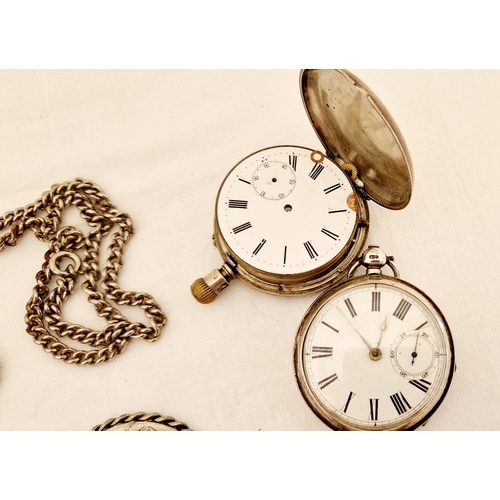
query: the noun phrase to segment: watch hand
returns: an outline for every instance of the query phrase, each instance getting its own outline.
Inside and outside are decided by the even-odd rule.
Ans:
[[[378,349],[380,345],[382,338],[383,334],[387,327],[387,314],[386,316],[383,323],[381,324],[379,328],[380,330],[380,334],[378,342],[376,348]]]
[[[347,322],[351,327],[358,335],[368,348],[371,352],[372,348],[370,345],[357,329],[356,329],[346,316],[342,310],[337,306],[338,311],[339,311]]]
[[[417,334],[416,340],[413,352],[411,353],[412,359],[411,365],[412,364],[413,366],[416,356],[417,358],[417,348],[420,332],[420,330]]]

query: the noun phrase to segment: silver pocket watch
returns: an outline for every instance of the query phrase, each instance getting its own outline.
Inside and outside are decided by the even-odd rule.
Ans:
[[[325,289],[345,277],[350,265],[362,253],[369,229],[368,199],[387,208],[397,210],[404,208],[410,202],[412,187],[412,167],[406,145],[394,121],[376,96],[356,76],[345,70],[303,70],[300,75],[301,94],[308,116],[324,147],[325,152],[301,146],[285,145],[266,148],[253,153],[237,163],[222,182],[216,199],[213,241],[222,256],[223,265],[193,283],[190,290],[200,303],[211,303],[233,278],[237,278],[258,289],[269,293],[290,295],[316,292]]]
[[[315,414],[334,430],[412,430],[425,423],[443,401],[451,382],[455,367],[454,345],[450,331],[444,316],[432,300],[418,288],[402,280],[391,258],[375,246],[370,246],[352,266],[345,281],[321,295],[311,306],[302,321],[295,340],[294,361],[296,378],[303,397]],[[355,269],[365,267],[365,276],[353,277]],[[395,276],[383,275],[384,266],[389,266]]]

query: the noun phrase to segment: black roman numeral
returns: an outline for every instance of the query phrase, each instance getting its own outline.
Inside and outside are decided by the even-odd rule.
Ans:
[[[372,311],[380,311],[380,302],[381,296],[380,292],[376,291],[373,291],[372,294]]]
[[[289,164],[294,171],[296,171],[297,165],[297,156],[293,155],[289,155]]]
[[[341,410],[345,413],[346,413],[352,398],[355,395],[351,390],[350,393],[343,409]]]
[[[402,393],[403,392],[399,392],[394,394],[390,396],[390,398],[398,413],[400,415],[411,409],[410,405]]]
[[[243,209],[247,209],[248,207],[248,201],[246,200],[229,200],[228,205],[229,208]]]
[[[321,324],[325,325],[327,327],[332,330],[336,333],[339,333],[339,330],[338,330],[329,324],[324,321],[321,321]]]
[[[312,245],[310,241],[308,241],[304,243],[303,244],[307,251],[311,259],[318,257],[318,254]]]
[[[378,413],[379,403],[379,399],[371,399],[370,397],[370,419],[373,420],[378,420]]]
[[[315,181],[324,169],[324,166],[321,164],[316,163],[309,174],[309,177],[313,179]]]
[[[254,250],[253,253],[253,255],[257,255],[262,248],[266,242],[267,241],[266,239],[262,239],[262,240]]]
[[[428,325],[428,321],[425,321],[424,323],[418,326],[415,330],[417,331],[423,328]]]
[[[313,346],[312,349],[312,359],[328,357],[332,356],[333,350],[333,348],[331,347],[317,346]]]
[[[341,186],[342,185],[338,183],[336,184],[324,189],[325,194],[328,194],[340,188]]]
[[[395,310],[393,314],[393,316],[394,316],[402,321],[403,321],[406,315],[411,307],[410,303],[404,299],[402,299]]]
[[[252,227],[252,226],[250,222],[247,222],[243,224],[234,228],[233,229],[233,233],[236,234],[237,234]]]
[[[340,236],[330,231],[325,228],[324,227],[321,231],[322,233],[335,240],[338,240],[339,237]]]
[[[338,379],[338,377],[336,373],[333,374],[318,382],[320,389],[323,389],[329,385],[334,382]]]
[[[424,379],[421,379],[417,380],[409,380],[409,383],[415,387],[419,389],[425,393],[428,391],[431,384],[430,382]]]
[[[357,315],[357,313],[352,304],[350,299],[348,298],[344,301],[347,307],[349,312],[353,318]]]

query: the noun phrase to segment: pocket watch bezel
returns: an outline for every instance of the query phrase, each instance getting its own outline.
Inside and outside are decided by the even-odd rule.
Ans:
[[[442,312],[427,294],[415,286],[399,278],[382,275],[367,275],[349,279],[334,288],[328,290],[318,297],[309,308],[304,316],[298,329],[294,345],[294,371],[297,384],[304,399],[315,415],[333,430],[365,430],[359,427],[348,423],[348,419],[342,420],[333,413],[327,410],[321,403],[310,385],[304,364],[304,345],[310,329],[316,317],[324,307],[338,296],[349,290],[375,283],[395,288],[417,299],[433,316],[444,338],[448,351],[444,371],[445,375],[437,392],[424,404],[423,408],[404,419],[399,420],[394,426],[388,425],[379,426],[373,430],[413,430],[425,424],[439,407],[447,394],[455,371],[455,351],[453,339],[447,322]]]
[[[356,207],[356,219],[351,236],[345,246],[329,261],[309,271],[305,272],[282,274],[264,271],[254,266],[238,254],[228,243],[224,237],[219,224],[217,207],[226,182],[239,165],[252,156],[265,151],[281,148],[297,148],[314,152],[314,150],[305,146],[289,145],[278,145],[261,149],[248,155],[237,163],[226,175],[219,188],[216,198],[215,205],[214,228],[213,239],[226,264],[230,267],[236,277],[255,288],[271,294],[288,295],[298,295],[322,291],[343,279],[347,273],[352,262],[358,257],[365,245],[368,234],[369,224],[369,212],[367,202],[355,184],[344,171],[336,160],[324,156],[336,166],[352,189]]]

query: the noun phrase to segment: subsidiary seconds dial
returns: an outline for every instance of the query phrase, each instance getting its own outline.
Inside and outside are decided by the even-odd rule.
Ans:
[[[291,165],[278,161],[266,161],[264,157],[262,162],[255,171],[252,177],[252,183],[254,188],[258,195],[265,199],[272,200],[282,200],[288,196],[294,189],[296,182],[296,177],[295,173],[296,167],[296,156],[292,156],[290,161]]]
[[[391,347],[390,354],[391,362],[395,370],[401,375],[409,379],[420,379],[428,377],[435,366],[440,355],[439,348],[434,339],[427,331],[430,326],[428,322],[425,322],[414,331],[404,332],[396,339]]]

